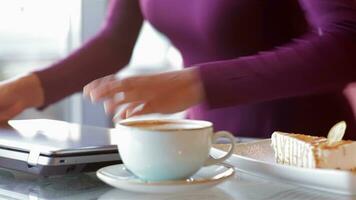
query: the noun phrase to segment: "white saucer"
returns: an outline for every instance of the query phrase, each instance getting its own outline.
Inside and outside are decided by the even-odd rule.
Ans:
[[[125,167],[123,164],[118,164],[109,166],[99,169],[96,173],[99,179],[108,184],[114,187],[121,189],[135,192],[154,193],[170,193],[186,191],[191,191],[195,190],[208,188],[216,185],[226,180],[234,175],[234,169],[232,166],[225,164],[214,165],[202,168],[194,175],[190,178],[185,180],[178,180],[166,181],[152,182],[144,181],[139,179],[129,171]]]

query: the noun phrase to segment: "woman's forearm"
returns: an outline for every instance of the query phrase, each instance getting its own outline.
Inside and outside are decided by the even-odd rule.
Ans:
[[[331,91],[336,90],[340,90],[348,84],[356,79],[356,60],[355,56],[356,48],[356,14],[355,5],[352,0],[300,0],[306,12],[307,18],[313,29],[301,38],[295,39],[293,43],[287,44],[274,50],[267,52],[263,52],[257,55],[230,60],[202,64],[198,66],[205,90],[207,99],[210,106],[215,108],[220,107],[252,103],[276,99]]]
[[[44,106],[57,101],[66,96],[78,91],[82,90],[83,86],[93,80],[106,75],[114,73],[129,63],[133,48],[143,21],[137,0],[117,0],[112,2],[109,15],[102,30],[93,38],[66,58],[52,65],[45,69],[34,72],[40,79],[44,92]]]

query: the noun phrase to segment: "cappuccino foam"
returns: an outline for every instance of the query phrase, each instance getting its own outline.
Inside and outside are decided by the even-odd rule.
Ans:
[[[123,123],[123,125],[128,126],[139,128],[154,130],[182,130],[199,129],[208,127],[206,124],[202,123],[183,121],[175,121],[147,120],[148,121],[131,122],[127,122]]]

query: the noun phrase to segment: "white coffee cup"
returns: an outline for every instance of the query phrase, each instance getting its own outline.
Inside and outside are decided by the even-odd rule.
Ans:
[[[195,120],[182,120],[168,119],[166,120],[160,119],[158,120],[125,120],[120,122],[115,130],[119,136],[117,142],[120,156],[126,168],[142,180],[151,181],[173,180],[189,178],[203,166],[213,165],[224,161],[233,154],[234,144],[234,137],[231,133],[224,131],[213,133],[213,126],[211,122]],[[209,153],[212,144],[220,137],[224,137],[229,139],[232,145],[228,153],[224,156],[218,159],[210,158]]]

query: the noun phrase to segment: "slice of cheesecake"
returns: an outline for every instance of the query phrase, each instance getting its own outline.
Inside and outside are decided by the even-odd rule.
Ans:
[[[274,132],[271,138],[272,142],[271,144],[274,150],[275,154],[276,162],[281,164],[285,164],[295,166],[309,168],[325,168],[347,170],[356,170],[356,142],[352,141],[346,141],[344,140],[330,144],[328,144],[327,139],[323,137],[319,137],[299,134],[291,134],[280,132]]]

